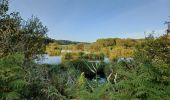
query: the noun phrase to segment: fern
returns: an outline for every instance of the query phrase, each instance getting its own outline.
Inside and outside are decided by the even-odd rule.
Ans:
[[[16,92],[12,91],[14,92],[10,92],[6,94],[5,95],[6,100],[19,100],[20,98],[20,94]]]
[[[9,87],[15,90],[20,90],[29,83],[26,82],[26,81],[20,79],[16,79],[18,80],[15,80],[9,83]]]
[[[160,72],[161,69],[157,69],[161,67],[158,66],[160,66],[163,68],[167,68],[167,65],[162,63],[161,66],[158,62],[156,63],[152,63],[151,61],[151,63],[136,65],[137,66],[136,68],[138,69],[133,69],[132,68],[133,72],[130,70],[125,70],[124,68],[118,69],[119,82],[118,83],[114,85],[116,90],[118,90],[115,92],[115,96],[119,98],[123,98],[125,97],[131,99],[154,99],[167,98],[169,97],[167,85],[163,84],[165,83],[169,83],[169,80],[167,80],[161,81],[163,77],[168,78],[165,77],[167,75],[169,75],[169,72],[164,71],[163,73],[164,73],[165,76],[164,77]],[[123,67],[122,64],[121,66]],[[126,78],[121,78],[124,77]],[[124,73],[121,73],[122,72]],[[136,73],[137,72],[139,73]]]
[[[23,87],[27,85],[27,83],[24,79],[24,74],[22,68],[22,58],[24,58],[20,55],[22,54],[13,54],[15,55],[8,56],[0,59],[0,85],[1,91],[0,89],[0,94],[2,94],[2,98],[9,100],[17,100],[19,99],[21,95],[21,91],[23,88]]]

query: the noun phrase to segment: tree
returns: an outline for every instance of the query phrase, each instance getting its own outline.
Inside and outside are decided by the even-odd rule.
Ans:
[[[16,35],[18,34],[18,30],[20,26],[20,19],[21,21],[19,14],[20,13],[14,13],[14,12],[10,14],[7,14],[8,8],[8,0],[2,0],[0,3],[0,43],[1,47],[0,52],[0,57],[7,55],[13,52],[16,48],[12,47],[17,44],[15,43],[18,42],[17,39]],[[15,42],[14,40],[15,37]]]
[[[0,43],[1,47],[0,52],[0,57],[6,56],[10,54],[14,54],[16,52],[23,52],[24,54],[25,60],[31,60],[37,57],[37,54],[43,53],[45,50],[45,41],[47,30],[48,29],[44,26],[43,26],[41,21],[36,17],[32,16],[33,17],[27,20],[28,21],[23,21],[18,12],[13,12],[9,14],[7,13],[8,9],[8,0],[4,0],[0,2]]]
[[[1,1],[0,2],[0,17],[2,17],[2,15],[6,14],[6,13],[8,10],[8,0],[3,0]]]
[[[32,16],[32,18],[27,20],[24,24],[22,30],[22,41],[21,41],[23,44],[23,50],[24,56],[26,61],[29,61],[36,58],[37,56],[37,54],[41,54],[44,53],[45,49],[45,42],[46,34],[48,30],[46,26],[43,26],[41,21],[36,17]]]
[[[21,39],[20,34],[21,36],[20,32],[21,24],[21,16],[20,18],[19,13],[11,13],[11,14],[6,16],[2,19],[0,19],[0,25],[1,23],[0,30],[0,46],[1,44],[0,56],[4,56],[6,55],[15,53],[19,48],[20,46],[19,42]]]
[[[20,35],[21,36],[20,32],[21,30],[21,22],[22,20],[18,12],[13,12],[9,14],[5,13],[8,11],[8,0],[4,0],[0,2],[0,43],[1,47],[0,52],[0,57],[6,56],[10,54],[14,54],[18,50],[20,46],[20,42],[19,42],[21,39]]]

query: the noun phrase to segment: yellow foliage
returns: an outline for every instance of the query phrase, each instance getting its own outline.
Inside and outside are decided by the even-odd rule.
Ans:
[[[130,57],[133,55],[134,51],[134,49],[132,48],[126,48],[121,46],[119,47],[114,47],[110,52],[110,56],[108,57],[112,60],[114,60],[118,58],[122,58],[123,56],[123,58]]]
[[[61,51],[60,46],[56,43],[49,43],[46,47],[46,52],[49,53],[47,54],[51,56],[60,55]]]

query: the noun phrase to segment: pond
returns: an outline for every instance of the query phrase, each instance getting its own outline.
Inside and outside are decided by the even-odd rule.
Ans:
[[[42,58],[41,56],[39,60],[37,60],[35,61],[39,64],[60,64],[62,61],[61,56],[50,56],[46,54],[43,54]]]
[[[62,61],[62,57],[60,56],[50,56],[47,54],[43,54],[41,58],[40,56],[40,59],[35,61],[36,63],[41,64],[60,64]],[[109,59],[108,58],[104,58],[104,62],[108,63],[109,61]],[[90,61],[93,62],[100,62],[97,60],[95,61]]]
[[[56,64],[56,65],[61,63],[62,61],[62,57],[60,56],[50,56],[46,54],[43,54],[41,58],[40,56],[40,59],[35,61],[36,63],[41,64]],[[106,82],[107,81],[105,77],[100,77],[102,76],[98,77],[98,80],[99,84],[102,84]],[[108,63],[110,61],[108,60],[110,59],[106,58],[105,57],[104,62]],[[93,80],[92,78],[92,81],[96,81],[95,77]],[[92,61],[95,62],[100,62],[96,60],[97,61]]]

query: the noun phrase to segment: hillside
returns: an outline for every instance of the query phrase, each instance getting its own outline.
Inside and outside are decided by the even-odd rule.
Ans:
[[[60,45],[64,45],[77,44],[81,44],[79,43],[84,44],[90,44],[86,42],[80,42],[68,40],[57,40],[49,38],[46,38],[45,40],[45,44],[54,43],[56,43]]]

